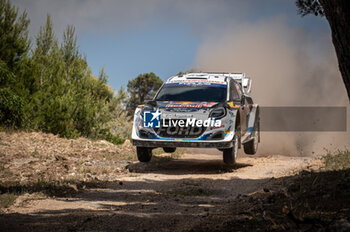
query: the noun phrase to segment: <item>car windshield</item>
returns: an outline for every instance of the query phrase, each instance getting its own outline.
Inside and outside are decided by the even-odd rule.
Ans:
[[[219,87],[207,86],[168,86],[164,85],[157,95],[155,100],[160,101],[190,101],[213,102],[223,102],[226,100],[227,92],[225,85]]]

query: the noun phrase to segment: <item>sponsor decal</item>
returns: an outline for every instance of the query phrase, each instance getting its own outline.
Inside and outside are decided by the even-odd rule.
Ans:
[[[194,118],[189,118],[185,119],[177,119],[163,120],[162,123],[162,127],[220,127],[221,125],[221,120],[215,120],[214,118],[210,118],[203,120],[197,120]]]
[[[237,105],[236,105],[232,102],[228,102],[227,104],[232,108],[238,108],[241,106]]]
[[[162,121],[161,113],[158,109],[157,111],[144,111],[143,124],[144,128],[192,128],[213,127],[215,128],[222,127],[221,122],[221,120],[215,120],[214,118],[210,118],[203,120],[198,119],[194,118],[192,115],[188,115],[187,114],[188,118],[178,119],[180,118],[173,119],[168,117],[171,115],[167,115]],[[172,115],[176,117],[176,114]]]
[[[171,108],[179,107],[194,108],[201,108],[202,106],[202,104],[201,103],[187,102],[182,102],[180,103],[171,103],[166,105],[166,107],[173,107]]]
[[[175,84],[186,83],[206,83],[210,84],[213,83],[227,85],[227,83],[223,81],[210,80],[206,80],[192,79],[188,79],[184,80],[181,80],[171,81],[164,84],[175,83]]]
[[[177,102],[173,103],[170,103],[165,106],[167,108],[201,108],[205,107],[207,108],[211,107],[216,104],[218,103],[214,102],[205,102],[201,103],[195,102]]]
[[[215,127],[215,126],[210,129],[218,129],[226,127],[223,125],[219,125],[221,126]]]
[[[167,87],[170,86],[189,86],[194,87],[205,86],[216,87],[225,88],[228,86],[224,84],[210,83],[189,83],[186,82],[182,83],[170,83],[163,85]]]
[[[174,113],[165,113],[167,114],[162,114],[162,118],[167,119],[172,119],[176,118],[177,119],[181,119],[192,118],[193,116],[193,114],[186,114],[180,113],[182,114]]]
[[[158,111],[144,111],[143,124],[145,128],[160,128],[161,126],[161,112],[157,110]]]
[[[169,107],[165,109],[165,111],[170,112],[185,112],[183,113],[190,112],[195,112],[201,110],[198,108],[179,108]]]

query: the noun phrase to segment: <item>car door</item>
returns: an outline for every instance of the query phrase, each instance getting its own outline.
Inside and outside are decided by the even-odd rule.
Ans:
[[[247,128],[247,122],[246,111],[245,100],[243,94],[243,93],[239,87],[239,84],[237,83],[233,80],[231,80],[230,83],[230,101],[233,101],[235,104],[240,105],[239,113],[240,115],[240,123],[242,134],[243,134],[246,132]]]
[[[246,97],[243,93],[241,86],[241,85],[236,82],[234,83],[235,87],[238,93],[238,95],[240,99],[240,114],[242,135],[244,135],[246,132],[248,127],[249,115],[250,110],[248,101],[247,101]]]

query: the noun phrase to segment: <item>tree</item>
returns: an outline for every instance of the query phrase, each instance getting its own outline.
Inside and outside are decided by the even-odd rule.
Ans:
[[[18,12],[18,8],[12,5],[10,1],[0,0],[0,52],[0,58],[7,66],[11,70],[13,70],[18,62],[29,52],[30,42],[28,38],[28,26],[30,21],[27,17],[27,14],[25,10],[19,17]]]
[[[79,55],[77,44],[76,45],[77,38],[75,34],[75,29],[73,25],[68,25],[64,33],[63,38],[63,45],[61,49],[62,49],[64,56],[65,61],[67,64],[71,64],[73,60],[77,58]]]
[[[19,74],[23,72],[22,68],[25,66],[21,65],[27,56],[30,46],[30,41],[28,38],[28,30],[29,20],[25,11],[20,16],[18,13],[19,9],[12,5],[10,1],[0,0],[0,124],[7,126],[20,127],[23,121],[23,105],[24,99],[21,94],[20,83]]]
[[[108,77],[102,69],[99,77],[93,76],[87,64],[86,58],[81,56],[76,41],[75,31],[73,26],[68,26],[63,35],[63,41],[60,46],[53,32],[53,27],[50,16],[48,14],[46,23],[40,30],[36,38],[36,47],[32,56],[34,75],[39,86],[29,97],[30,100],[26,107],[28,114],[28,121],[31,125],[28,127],[60,135],[66,137],[74,137],[82,135],[89,137],[112,138],[106,125],[107,122],[111,120],[113,108],[110,103],[113,96],[113,91],[107,84]]]
[[[61,136],[73,138],[81,135],[88,137],[106,139],[111,142],[119,144],[123,142],[125,137],[129,136],[131,125],[125,111],[123,103],[127,94],[121,89],[116,96],[113,90],[107,83],[108,77],[103,68],[98,76],[93,75],[87,63],[86,57],[82,56],[77,45],[77,38],[73,25],[68,25],[63,35],[62,43],[60,45],[55,35],[51,18],[48,14],[46,21],[35,38],[35,47],[31,51],[27,28],[29,23],[26,12],[18,17],[18,9],[11,5],[10,1],[0,0],[0,127],[6,127],[31,129],[57,134]]]
[[[156,92],[161,86],[163,82],[157,75],[152,72],[150,73],[146,73],[138,75],[136,78],[128,82],[127,89],[128,93],[130,94],[129,97],[127,105],[127,110],[129,115],[133,115],[133,113],[137,106],[144,103],[145,100],[150,99],[154,96]]]
[[[48,55],[48,54],[52,48],[55,42],[55,36],[53,30],[53,26],[52,22],[51,17],[50,15],[47,15],[46,22],[45,26],[40,27],[40,30],[37,36],[36,37],[36,47],[35,52],[40,54],[41,55],[45,56]]]
[[[348,0],[296,0],[296,6],[298,7],[299,13],[303,16],[309,14],[313,14],[322,16],[326,17],[331,29],[333,45],[334,45],[337,56],[339,67],[345,87],[347,91],[349,100],[350,100],[350,22],[350,9]]]

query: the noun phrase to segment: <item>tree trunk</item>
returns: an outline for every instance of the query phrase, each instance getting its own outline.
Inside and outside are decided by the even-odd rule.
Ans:
[[[335,49],[338,60],[339,67],[348,95],[350,101],[350,7],[349,0],[319,0],[319,1],[323,8],[326,17],[330,25],[332,33],[332,39]]]

